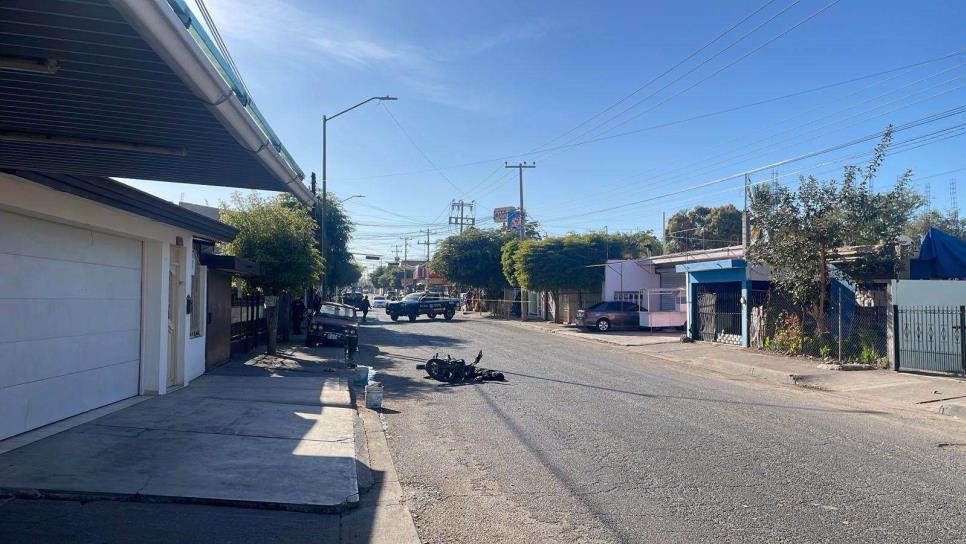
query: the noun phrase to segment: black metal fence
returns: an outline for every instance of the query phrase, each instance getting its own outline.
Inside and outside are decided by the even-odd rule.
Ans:
[[[697,299],[697,334],[696,338],[701,340],[740,345],[742,333],[742,308],[740,284],[735,282],[717,284],[697,285],[695,291],[695,295]]]
[[[893,306],[894,324],[894,368],[898,371],[906,370],[966,376],[966,347],[966,306],[940,307],[927,307]]]
[[[243,297],[232,296],[231,337],[232,353],[246,353],[255,347],[266,338],[266,325],[261,297],[257,294]]]
[[[776,289],[752,290],[749,302],[749,333],[751,347],[790,354],[811,356],[837,360],[843,362],[886,366],[888,354],[888,306],[870,304],[877,299],[874,287],[855,292],[841,287],[829,291],[824,312],[798,306],[786,295]]]

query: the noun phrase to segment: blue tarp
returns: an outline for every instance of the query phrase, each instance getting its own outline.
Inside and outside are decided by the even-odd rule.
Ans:
[[[930,228],[924,236],[922,240],[919,258],[910,260],[910,273],[911,279],[966,279],[966,242],[934,228]]]

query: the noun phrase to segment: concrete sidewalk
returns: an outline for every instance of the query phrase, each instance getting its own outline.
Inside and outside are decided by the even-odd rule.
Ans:
[[[966,380],[962,379],[896,372],[889,370],[844,371],[819,368],[820,361],[713,343],[680,343],[680,333],[651,333],[644,331],[625,331],[610,333],[586,332],[575,327],[546,322],[503,321],[513,325],[584,341],[606,344],[666,361],[712,371],[731,376],[750,378],[817,389],[853,399],[901,408],[930,411],[966,420]]]
[[[22,497],[93,498],[133,501],[217,504],[316,512],[338,512],[359,502],[354,427],[356,414],[347,384],[348,374],[341,359],[334,358],[327,364],[306,349],[276,357],[229,363],[178,391],[150,399],[0,455],[0,492]]]

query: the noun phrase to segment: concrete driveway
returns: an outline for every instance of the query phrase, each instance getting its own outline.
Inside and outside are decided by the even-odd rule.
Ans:
[[[282,370],[235,363],[199,379],[183,389],[141,403],[0,455],[0,491],[22,496],[73,498],[95,497],[116,499],[243,505],[305,511],[339,511],[358,501],[353,427],[355,415],[347,385],[347,374],[341,361],[334,360],[327,365],[319,360]],[[305,362],[306,354],[289,359]]]

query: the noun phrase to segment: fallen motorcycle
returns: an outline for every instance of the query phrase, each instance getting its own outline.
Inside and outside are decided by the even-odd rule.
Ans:
[[[506,381],[502,373],[477,366],[483,355],[482,349],[473,362],[468,363],[463,359],[454,359],[448,354],[445,359],[439,357],[438,353],[424,364],[417,365],[417,369],[425,370],[430,378],[443,382],[454,384],[463,383],[471,383],[477,381]]]

